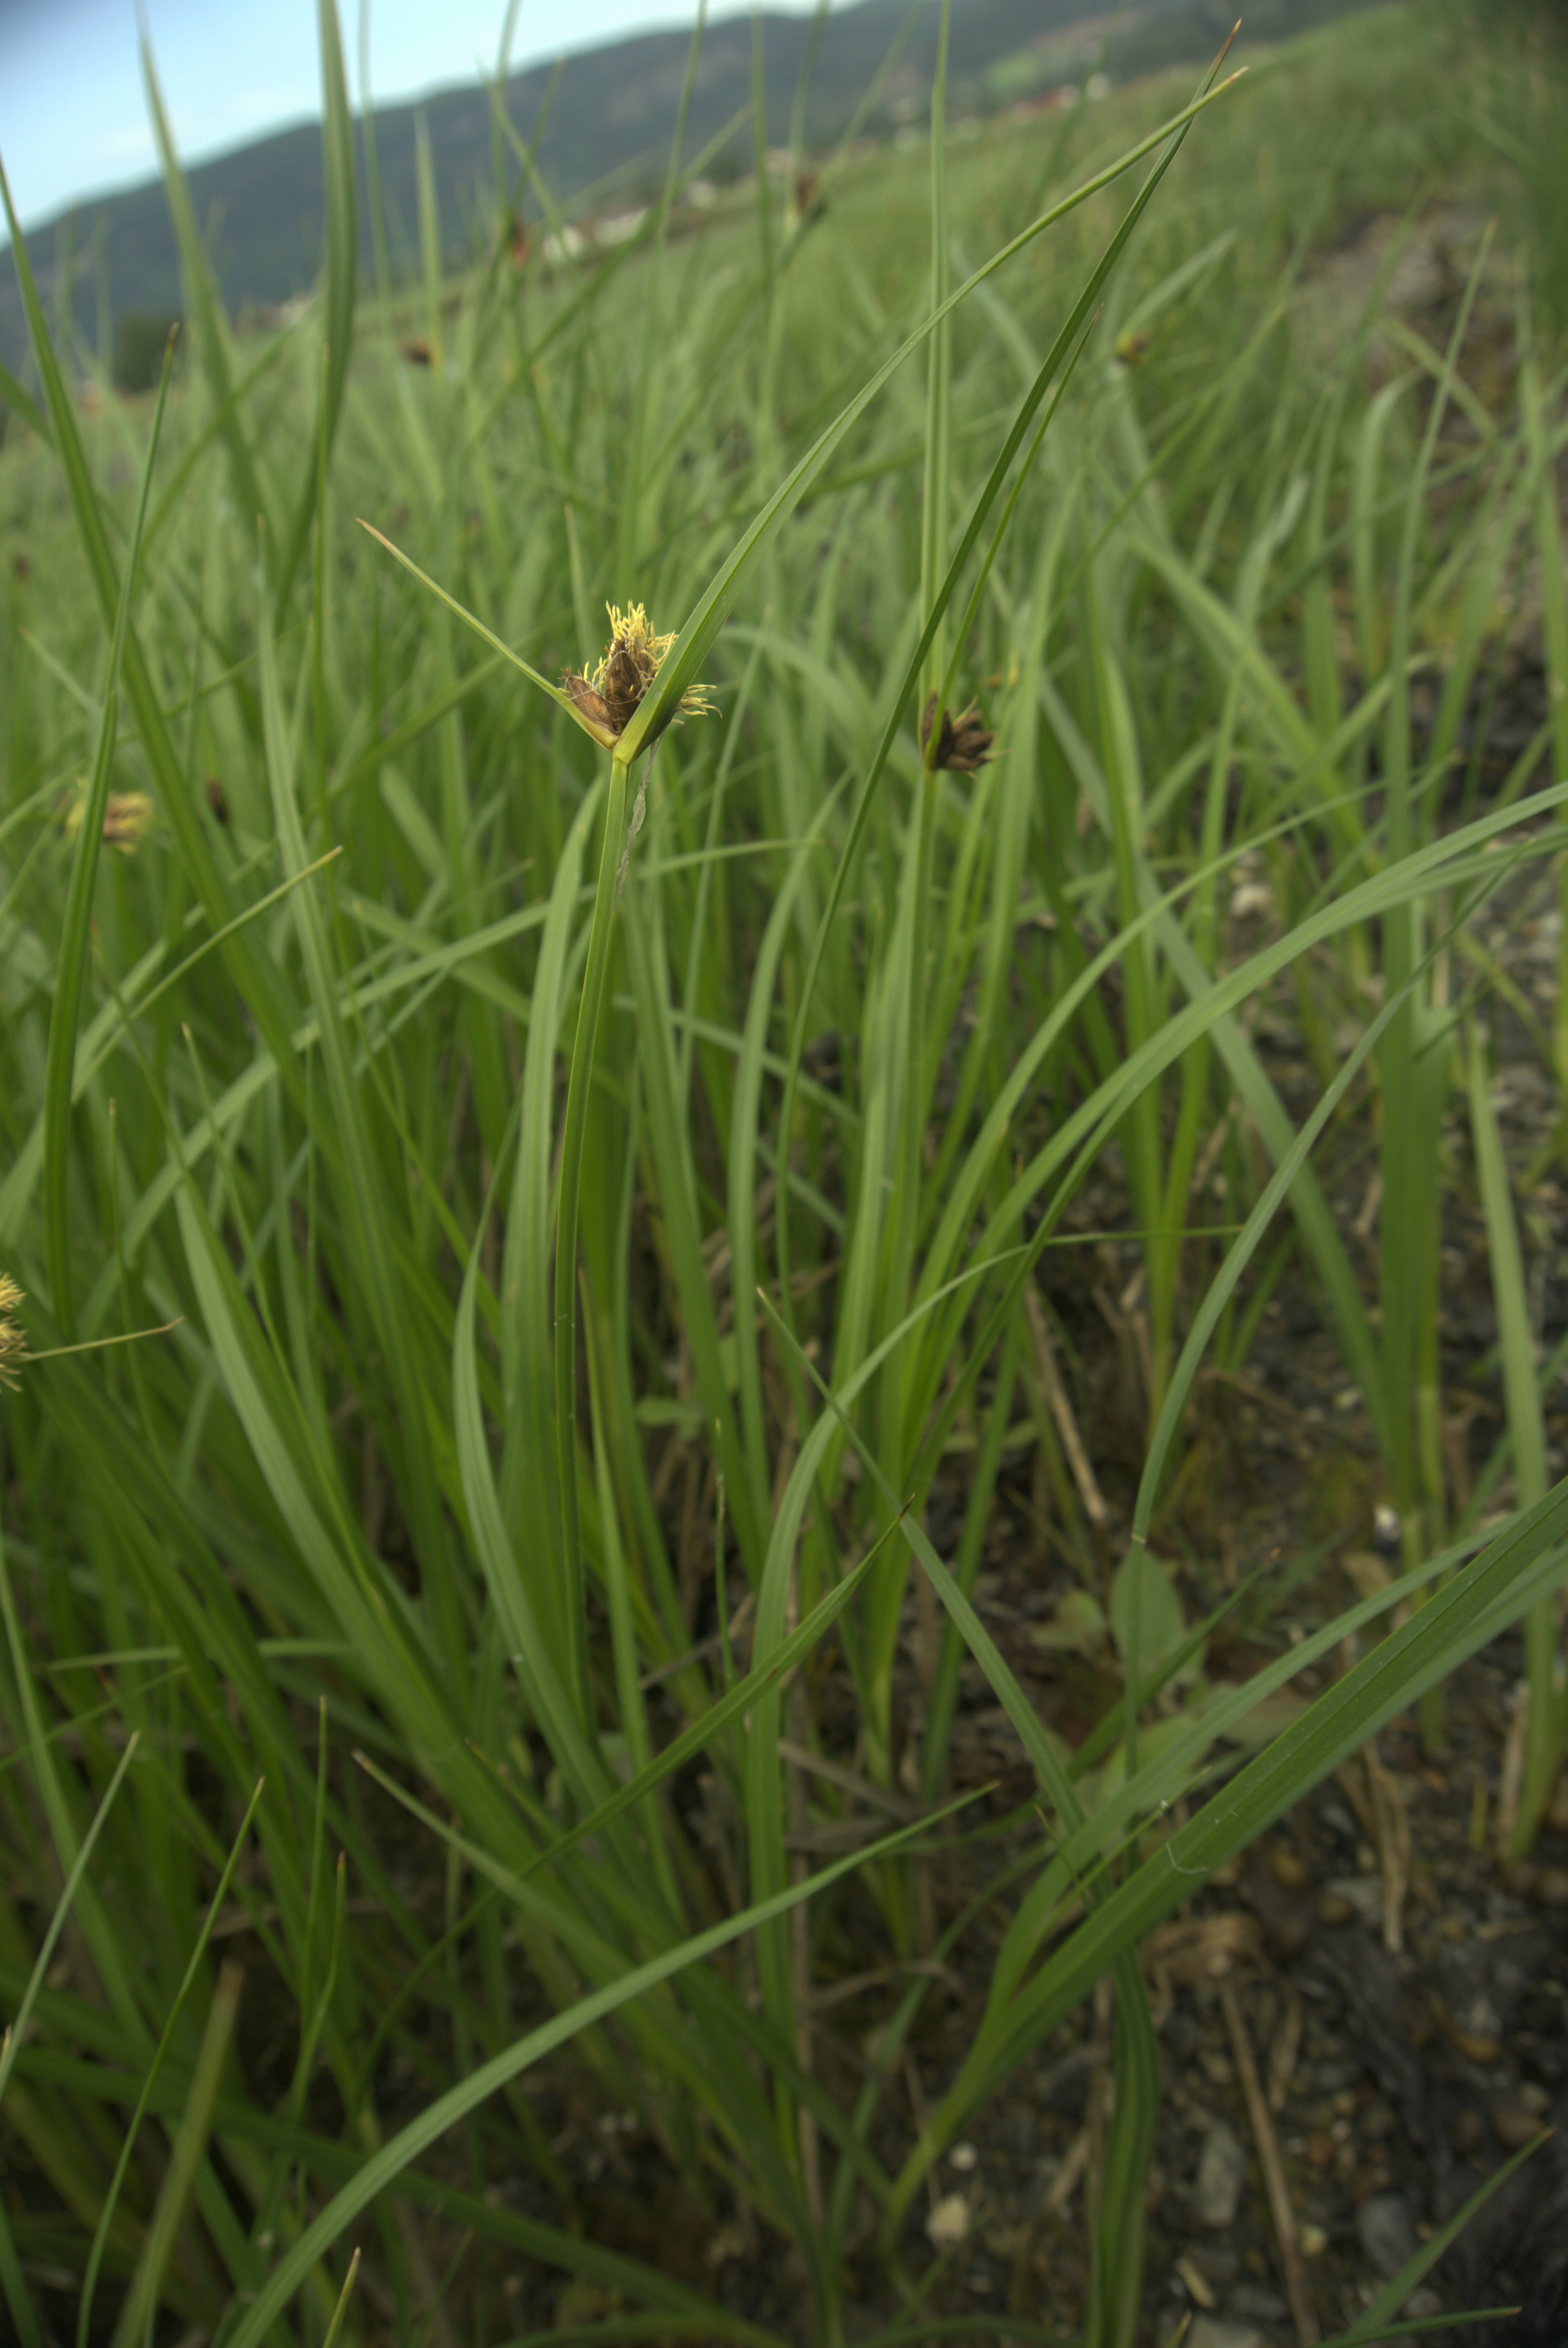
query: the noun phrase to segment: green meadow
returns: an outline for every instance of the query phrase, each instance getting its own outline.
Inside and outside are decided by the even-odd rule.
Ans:
[[[1561,1601],[1568,1550],[1557,1344],[1531,1282],[1563,1154],[1568,1010],[1520,992],[1510,925],[1562,942],[1568,748],[1561,160],[1529,63],[1450,14],[1393,8],[1070,108],[948,124],[940,69],[917,138],[759,166],[705,211],[684,198],[712,160],[677,139],[661,198],[625,240],[564,263],[525,124],[497,118],[493,249],[452,275],[427,176],[418,249],[355,281],[361,173],[332,0],[321,0],[328,217],[317,292],[292,326],[241,337],[223,316],[172,152],[186,316],[156,393],[116,396],[20,271],[35,351],[0,392],[0,2293],[20,2343],[176,2343],[1050,2340],[1039,2306],[953,2297],[948,2154],[1052,2032],[1098,2013],[1111,2077],[1081,2206],[1084,2348],[1153,2339],[1143,2252],[1161,2054],[1141,1950],[1380,1728],[1412,1716],[1439,1756],[1451,1675],[1505,1636],[1525,1688],[1499,1866],[1529,1861],[1568,1741]],[[1339,1512],[1222,1571],[1226,1454],[1204,1396],[1249,1379],[1277,1298],[1308,1300],[1364,1464]],[[999,1488],[1022,1473],[1038,1498],[1042,1631],[1091,1659],[1071,1718],[1035,1700],[982,1603]],[[1457,1215],[1481,1233],[1495,1409],[1458,1463],[1443,1252]],[[670,2215],[664,2248],[596,2214],[573,2127]],[[1493,1083],[1505,1015],[1553,1104],[1524,1149]],[[1522,636],[1544,688],[1506,760],[1486,754],[1488,715]],[[1329,1570],[1337,1539],[1366,1550],[1378,1509],[1389,1570],[1358,1597]],[[960,1975],[972,2003],[958,2063],[917,2055]],[[1438,2234],[1363,2316],[1377,2339],[1444,2246]],[[954,1754],[978,1707],[1006,1755],[983,1783]],[[1078,1313],[1085,1246],[1114,1268],[1110,1313]],[[1113,1426],[1094,1361],[1121,1349]]]

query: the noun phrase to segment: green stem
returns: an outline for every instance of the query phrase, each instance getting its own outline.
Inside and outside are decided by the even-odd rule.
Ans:
[[[586,1595],[578,1507],[576,1426],[576,1262],[586,1117],[613,928],[620,850],[625,826],[627,767],[618,753],[613,757],[584,981],[568,1086],[558,1201],[554,1324],[556,1434],[561,1550],[567,1578],[566,1607],[567,1674],[585,1725],[592,1729],[592,1710],[587,1656]]]

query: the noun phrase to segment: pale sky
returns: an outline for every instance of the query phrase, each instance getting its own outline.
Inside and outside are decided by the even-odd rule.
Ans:
[[[158,168],[139,67],[136,0],[0,0],[0,153],[24,230],[77,200],[144,180]],[[191,163],[319,111],[319,52],[316,0],[142,0],[159,74],[182,160]],[[507,0],[364,0],[368,8],[371,92],[377,103],[404,99],[496,68]],[[693,0],[518,0],[511,53],[514,68],[625,33],[693,22]],[[337,0],[351,94],[357,109],[363,98],[359,70],[362,0]],[[728,14],[747,0],[716,0],[709,14]],[[812,0],[768,0],[772,7],[808,8]]]

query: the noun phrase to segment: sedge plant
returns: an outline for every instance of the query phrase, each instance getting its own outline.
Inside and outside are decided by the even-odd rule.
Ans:
[[[73,2319],[141,2332],[151,2308],[239,2347],[420,2333],[444,2306],[497,2334],[826,2343],[939,2325],[953,2280],[921,2213],[952,2144],[1103,1992],[1107,2125],[1089,2181],[1081,2331],[1094,2348],[1136,2337],[1159,2057],[1139,1951],[1161,1921],[1375,1733],[1526,1615],[1552,1677],[1568,1514],[1518,1317],[1522,1278],[1481,1093],[1473,912],[1539,880],[1562,846],[1563,779],[1534,757],[1451,821],[1373,814],[1367,745],[1399,740],[1399,676],[1458,619],[1465,681],[1487,656],[1480,578],[1506,579],[1563,429],[1554,380],[1456,458],[1341,380],[1297,382],[1275,244],[1257,279],[1225,204],[1258,134],[1341,108],[1347,67],[1327,47],[1288,53],[1251,92],[1135,92],[1050,139],[949,143],[942,49],[925,155],[837,156],[789,217],[766,177],[694,232],[682,133],[638,237],[569,270],[501,239],[477,272],[449,274],[431,175],[414,252],[374,223],[384,289],[360,299],[353,143],[335,15],[322,0],[327,237],[313,314],[257,348],[230,327],[163,124],[192,357],[160,407],[81,413],[13,221],[37,386],[0,380],[25,438],[0,463],[48,602],[6,639],[0,887],[7,988],[0,1218],[6,1837],[56,1920],[0,1887],[0,1973],[17,2026],[0,2065],[0,2114],[38,2189],[0,2211],[0,2287],[20,2338],[41,2337],[37,2268],[78,2277]],[[1431,1520],[1391,1581],[1236,1684],[1210,1684],[1166,1555],[1204,1360],[1245,1361],[1268,1264],[1304,1265],[1375,1423],[1390,1354],[1323,1168],[1440,1019],[1443,1082],[1466,1068],[1508,1352],[1518,1503],[1498,1524]],[[1076,1752],[1044,1720],[989,1625],[979,1569],[1024,1412],[1058,1558],[1115,1627],[1116,1698]],[[1102,1437],[1065,1345],[1055,1250],[1091,1179],[1122,1168],[1150,1331],[1131,1498],[1086,1515]],[[607,2232],[553,2105],[575,2096],[678,2184],[688,2230],[799,2260],[771,2308]],[[958,1764],[958,1725],[977,1684],[1033,1773],[1032,1801],[999,1821]],[[1247,1023],[1293,990],[1326,1061],[1299,1116]],[[911,2065],[957,1966],[975,1983],[970,2044],[917,2105]],[[1260,1707],[1356,1635],[1361,1661],[1252,1745]],[[1331,597],[1348,577],[1386,658],[1339,667]],[[497,79],[494,154],[560,217]],[[823,1984],[871,1969],[875,2037],[839,2032]],[[1250,937],[1229,912],[1241,864],[1270,872],[1277,919]],[[968,2333],[1043,2337],[1043,2309],[968,2302]],[[1460,398],[1454,358],[1423,351],[1408,388]],[[1403,923],[1409,951],[1370,1006],[1360,981]],[[135,840],[104,832],[114,793],[150,803]],[[1364,550],[1400,532],[1399,610]],[[1199,1215],[1198,1169],[1225,1172],[1230,1211]]]

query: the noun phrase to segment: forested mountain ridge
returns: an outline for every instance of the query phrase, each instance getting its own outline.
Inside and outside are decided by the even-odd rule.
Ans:
[[[538,139],[538,170],[569,216],[590,200],[608,209],[637,201],[662,170],[690,53],[690,32],[674,28],[606,44],[512,76],[504,88],[507,114],[521,139]],[[1212,53],[1234,22],[1234,0],[954,0],[949,48],[950,114],[975,114],[1026,100],[1100,67],[1115,78]],[[304,121],[190,169],[188,186],[230,313],[273,306],[310,289],[319,265],[323,182],[320,125]],[[416,122],[425,121],[446,260],[457,261],[480,243],[497,217],[497,149],[507,200],[526,218],[539,211],[507,142],[497,139],[492,92],[478,81],[374,111],[374,139],[395,273],[413,274],[417,239]],[[54,316],[62,315],[67,287],[77,332],[108,360],[117,320],[177,316],[182,294],[165,188],[159,180],[82,204],[28,232],[29,255]],[[897,49],[864,127],[884,136],[922,114],[935,54],[940,0],[860,0],[830,15],[816,35],[805,120],[807,143],[819,146],[843,133]],[[702,43],[687,129],[686,153],[697,155],[751,104],[753,20],[737,15],[711,26]],[[761,15],[769,144],[783,144],[814,36],[810,15]],[[1253,0],[1246,30],[1271,38],[1339,12],[1356,0]],[[16,367],[26,354],[26,330],[14,270],[0,264],[0,358]],[[753,133],[743,125],[719,160],[719,176],[749,169]],[[369,206],[361,201],[361,262],[373,263]]]

